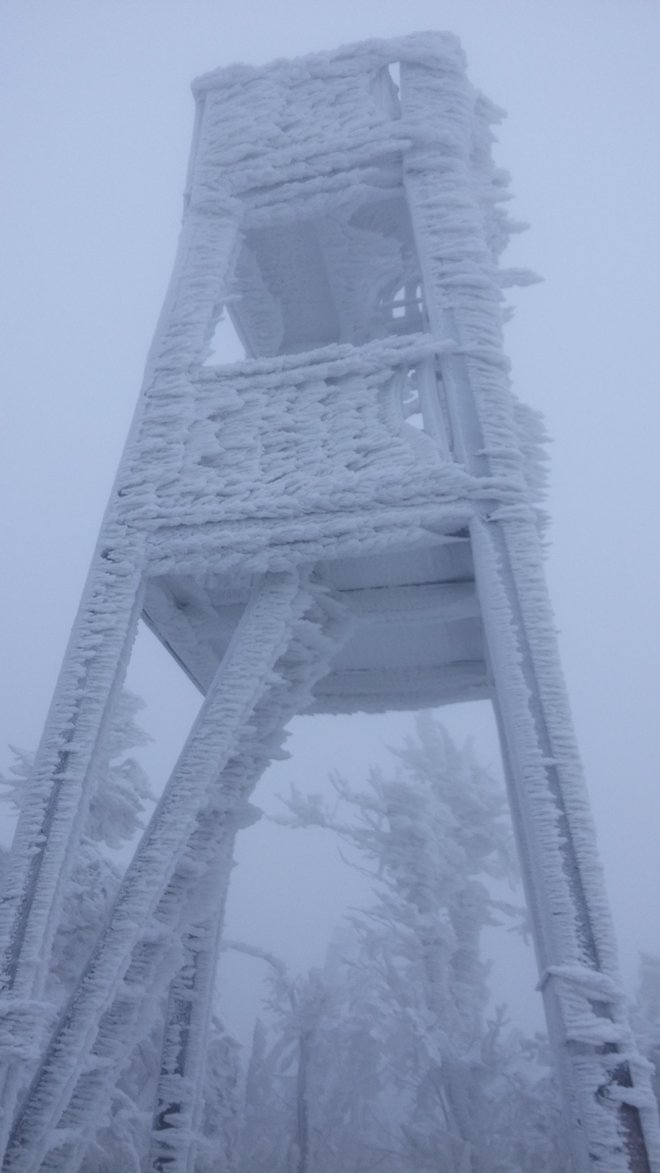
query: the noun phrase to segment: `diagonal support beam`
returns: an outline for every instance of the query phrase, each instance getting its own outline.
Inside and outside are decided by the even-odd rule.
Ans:
[[[171,983],[168,995],[156,1102],[147,1169],[155,1173],[184,1173],[197,1168],[196,1157],[202,1144],[201,1125],[203,1111],[208,1035],[212,1015],[215,978],[224,918],[226,897],[233,860],[233,849],[237,826],[233,826],[216,845],[216,858],[209,867],[206,884],[207,898],[196,911],[199,917],[205,904],[209,912],[186,930],[182,941],[183,964]],[[215,908],[209,907],[211,892],[215,898]]]
[[[168,931],[181,915],[173,879],[198,878],[199,861],[193,853],[199,813],[205,809],[208,793],[235,751],[259,701],[272,680],[274,667],[290,640],[293,627],[308,599],[295,573],[263,576],[253,593],[170,780],[124,878],[106,926],[85,969],[78,986],[56,1026],[26,1098],[14,1122],[3,1168],[12,1173],[27,1173],[59,1166],[43,1162],[53,1140],[53,1132],[80,1078],[87,1084],[91,1103],[94,1081],[88,1060],[102,1026],[111,1033],[130,1020],[138,983],[152,968],[151,957],[172,949],[171,932],[158,932],[140,941],[144,929],[156,912]],[[226,796],[225,813],[234,807],[237,795]]]
[[[184,964],[171,987],[164,1037],[158,1091],[148,1168],[155,1173],[188,1173],[201,1167],[216,1170],[217,1156],[208,1154],[202,1134],[208,1025],[211,1019],[215,978],[237,824],[210,849],[213,858],[194,904],[195,920],[183,938]],[[248,796],[271,756],[268,748],[274,740],[278,748],[286,723],[296,714],[307,709],[313,688],[329,669],[336,652],[349,634],[351,624],[344,619],[343,608],[324,592],[315,587],[305,618],[297,625],[291,645],[277,666],[282,683],[274,686],[255,711],[253,742],[245,746],[244,755],[229,763],[223,783],[230,792],[242,788]],[[244,821],[250,821],[250,807]]]
[[[14,836],[0,909],[0,980],[3,1045],[0,1063],[0,1153],[4,1151],[19,1090],[29,1079],[29,1060],[43,1041],[52,1009],[44,1000],[52,943],[59,921],[65,883],[69,875],[94,786],[98,763],[103,759],[110,714],[122,684],[140,616],[142,596],[142,558],[139,546],[127,546],[124,535],[114,528],[115,545],[101,548],[92,567],[71,637]]]

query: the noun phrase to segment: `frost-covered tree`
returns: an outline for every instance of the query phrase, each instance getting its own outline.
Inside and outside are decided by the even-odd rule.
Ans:
[[[566,1166],[559,1144],[558,1110],[545,1069],[536,1062],[535,1049],[507,1029],[501,1013],[488,1022],[487,968],[481,956],[482,930],[500,919],[517,920],[520,912],[496,893],[516,875],[505,802],[490,774],[479,765],[470,747],[457,749],[442,726],[426,714],[418,719],[417,734],[394,751],[395,771],[371,770],[368,788],[355,792],[341,777],[332,779],[338,802],[304,797],[294,790],[288,804],[287,824],[302,827],[314,824],[332,830],[356,850],[355,863],[372,871],[375,901],[366,912],[352,916],[354,946],[343,964],[344,1006],[334,1017],[348,1029],[370,1029],[387,1061],[387,1078],[370,1107],[384,1127],[398,1119],[397,1156],[382,1154],[390,1169],[439,1173],[522,1173],[530,1168],[556,1172]],[[370,1006],[365,1018],[365,991]]]
[[[211,1024],[211,1036],[207,1047],[202,1128],[202,1138],[195,1166],[195,1173],[237,1173],[239,1131],[241,1126],[242,1094],[239,1045],[227,1032],[219,1019],[214,1017]]]
[[[271,953],[245,943],[230,941],[224,945],[267,963],[270,994],[268,1004],[275,1021],[276,1043],[269,1042],[268,1032],[260,1020],[256,1021],[246,1079],[243,1122],[240,1144],[240,1172],[247,1173],[312,1173],[309,1122],[309,1073],[311,1059],[316,1047],[316,1029],[323,992],[317,989],[313,973],[305,982],[291,979],[284,963]]]
[[[372,874],[373,898],[369,908],[353,914],[331,944],[324,968],[293,979],[283,963],[257,946],[235,945],[269,965],[270,987],[266,1024],[257,1023],[246,1077],[240,1076],[238,1048],[216,1019],[211,1028],[196,1173],[222,1168],[227,1173],[406,1173],[561,1173],[567,1166],[560,1144],[556,1096],[544,1060],[542,1040],[527,1040],[509,1028],[503,1011],[488,1014],[488,972],[481,953],[482,930],[499,919],[517,923],[520,911],[501,896],[516,874],[503,796],[469,749],[458,749],[437,722],[421,716],[416,734],[393,752],[394,769],[372,769],[366,786],[357,791],[335,776],[333,802],[292,792],[285,822],[290,826],[318,825],[340,836],[356,866]],[[85,829],[80,860],[66,894],[65,914],[55,944],[53,1000],[60,1003],[83,963],[118,883],[122,848],[135,836],[149,791],[143,774],[128,754],[144,739],[134,720],[140,702],[128,696],[123,704]],[[155,998],[151,1017],[105,1107],[84,1161],[88,1173],[144,1169],[156,1099],[164,1006]],[[4,782],[13,802],[20,801],[20,782],[29,770],[29,754],[16,752],[12,777]],[[655,987],[649,977],[647,1002]]]
[[[282,1073],[280,1058],[282,1047],[270,1046],[267,1030],[261,1019],[257,1019],[253,1032],[252,1045],[246,1075],[242,1125],[239,1146],[239,1173],[289,1173],[288,1162],[292,1128],[291,1096],[285,1083],[291,1083],[288,1075]]]
[[[389,1150],[383,1136],[385,1125],[374,1109],[384,1087],[385,1056],[378,1035],[378,1005],[372,989],[365,987],[366,1000],[359,1010],[346,994],[347,973],[336,947],[331,947],[324,970],[314,969],[305,977],[291,978],[282,962],[258,949],[241,947],[270,963],[269,1024],[257,1021],[246,1079],[244,1122],[241,1144],[240,1173],[357,1173],[378,1167],[385,1173],[399,1173],[399,1164],[382,1164]]]

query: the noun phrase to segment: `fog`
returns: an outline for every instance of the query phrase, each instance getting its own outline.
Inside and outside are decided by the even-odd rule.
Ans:
[[[543,410],[553,439],[548,575],[627,982],[633,987],[638,952],[658,950],[656,902],[660,808],[657,735],[658,589],[657,331],[659,292],[657,121],[659,10],[647,2],[537,3],[496,0],[454,3],[380,0],[227,4],[186,1],[5,3],[2,15],[2,139],[7,179],[1,195],[4,424],[0,438],[3,567],[1,609],[4,645],[0,745],[36,746],[141,378],[142,368],[174,257],[193,111],[188,83],[200,72],[238,60],[259,63],[370,36],[390,36],[425,28],[451,29],[463,39],[473,81],[509,113],[498,134],[497,160],[513,173],[514,216],[532,224],[508,252],[506,262],[536,269],[545,282],[515,294],[516,315],[506,332],[517,394]],[[230,911],[231,932],[284,951],[294,968],[316,963],[342,906],[360,897],[360,887],[320,833],[294,834],[263,823],[245,833]],[[410,716],[298,723],[290,744],[293,756],[262,783],[258,794],[269,810],[293,777],[315,789],[332,766],[358,780],[410,728]],[[144,720],[155,741],[145,760],[160,786],[200,700],[144,632],[131,665],[130,685],[150,702]],[[533,974],[509,941],[490,944],[498,966],[498,994],[509,995],[531,1018]],[[460,738],[473,731],[481,756],[498,768],[494,732],[482,709],[442,713]],[[232,1009],[238,1031],[248,1030],[247,963],[234,982]]]

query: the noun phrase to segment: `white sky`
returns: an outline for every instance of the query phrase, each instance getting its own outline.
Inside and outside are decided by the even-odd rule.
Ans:
[[[189,82],[195,74],[238,60],[259,62],[372,36],[387,36],[427,28],[449,28],[463,38],[473,81],[510,114],[499,134],[498,160],[513,173],[514,216],[532,222],[507,259],[541,272],[546,283],[522,292],[508,342],[517,393],[544,409],[553,438],[549,577],[561,635],[561,644],[628,980],[639,949],[660,950],[658,904],[660,814],[658,700],[658,321],[660,294],[658,119],[660,112],[660,10],[654,0],[434,0],[301,0],[224,2],[220,0],[5,0],[0,17],[1,128],[5,181],[0,196],[3,406],[0,452],[1,624],[4,652],[0,666],[0,748],[8,742],[30,747],[38,740],[102,512],[141,380],[141,371],[173,260],[193,113]]]

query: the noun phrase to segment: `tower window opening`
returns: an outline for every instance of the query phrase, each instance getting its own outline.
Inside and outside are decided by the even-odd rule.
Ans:
[[[395,61],[388,64],[387,69],[388,74],[397,93],[400,97],[401,83],[401,67],[399,61]]]
[[[207,352],[204,359],[203,366],[210,366],[221,365],[244,360],[246,356],[246,350],[242,340],[239,335],[232,318],[226,308],[219,313],[209,340]]]
[[[398,406],[404,425],[427,434],[435,440],[443,457],[449,460],[453,458],[453,447],[451,427],[445,396],[445,392],[441,374],[433,358],[412,365],[398,375]]]
[[[417,373],[417,367],[410,367],[406,373],[401,388],[401,407],[405,422],[409,425],[419,430],[425,430],[425,424],[421,406]]]
[[[408,282],[395,289],[394,293],[388,292],[381,300],[381,310],[392,332],[401,333],[410,333],[425,329],[426,319],[421,282]]]
[[[373,80],[372,91],[378,103],[391,119],[401,119],[400,62],[394,61],[379,69]]]

